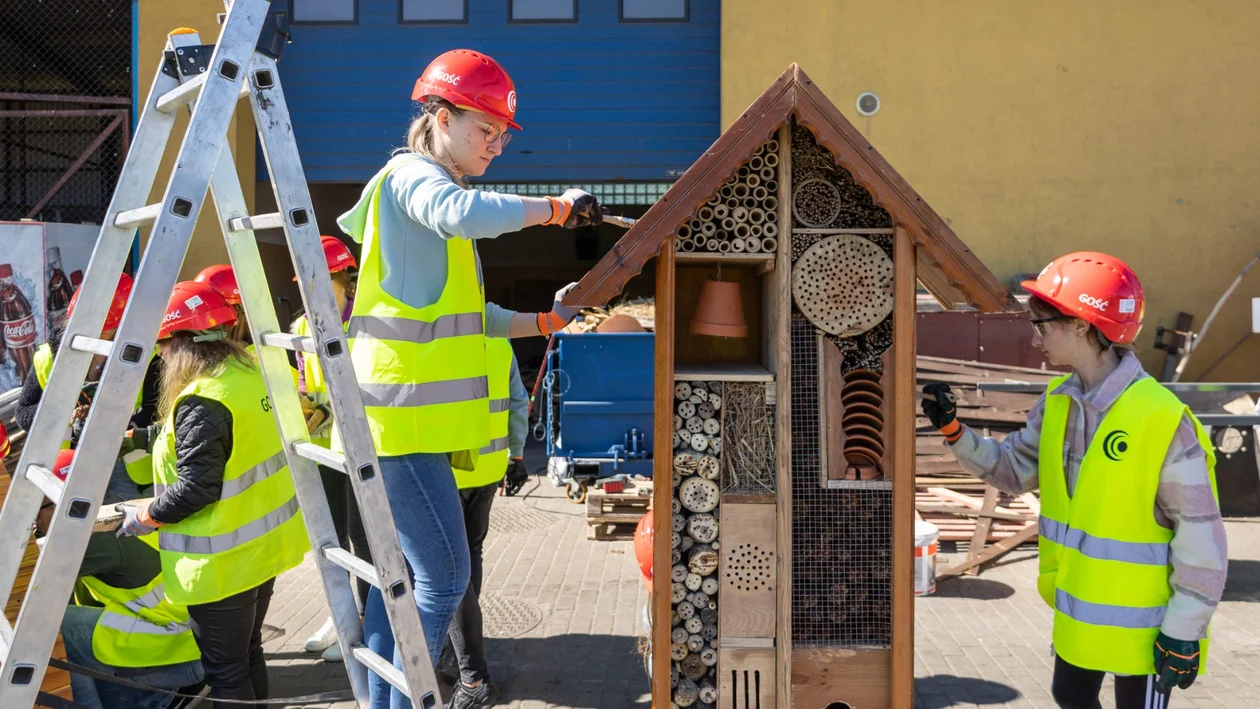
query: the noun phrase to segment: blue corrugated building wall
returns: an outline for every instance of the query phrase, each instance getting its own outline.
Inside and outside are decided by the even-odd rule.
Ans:
[[[509,23],[510,0],[468,0],[466,24],[409,24],[400,22],[400,0],[357,0],[357,21],[350,24],[294,24],[292,41],[281,59],[282,78],[307,177],[311,182],[364,182],[384,163],[392,149],[402,144],[414,107],[409,97],[415,80],[431,59],[445,50],[463,47],[485,52],[503,63],[516,83],[519,99],[517,120],[523,127],[483,179],[501,182],[660,181],[677,177],[713,142],[720,130],[720,0],[689,0],[686,21],[630,22],[620,20],[620,0],[577,0],[577,23]]]

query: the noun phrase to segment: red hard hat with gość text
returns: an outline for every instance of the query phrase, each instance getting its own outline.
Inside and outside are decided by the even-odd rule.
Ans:
[[[1129,344],[1134,342],[1141,328],[1145,305],[1143,288],[1134,271],[1118,258],[1098,252],[1074,252],[1056,259],[1044,268],[1035,281],[1025,281],[1020,284],[1030,293],[1052,304],[1064,314],[1084,320],[1094,326],[1113,344]]]
[[[133,280],[127,273],[121,273],[101,332],[116,329],[119,325],[133,287]],[[67,318],[72,317],[80,293],[82,289],[78,287],[73,294],[67,310]]]
[[[645,585],[650,593],[651,589],[651,584],[653,577],[653,561],[654,521],[653,510],[648,510],[638,523],[634,537],[634,553],[644,580]]]
[[[57,455],[52,470],[54,475],[64,482],[66,481],[69,473],[70,466],[74,459],[75,449],[61,449]]]
[[[333,273],[350,268],[357,268],[357,263],[353,255],[345,244],[334,236],[322,235],[321,242],[329,273]],[[299,277],[295,276],[292,281],[297,282]]]
[[[193,278],[194,282],[208,284],[220,293],[229,305],[237,305],[241,303],[238,284],[232,268],[229,264],[217,264],[205,268]]]
[[[220,326],[233,325],[237,320],[235,311],[220,292],[209,284],[192,281],[184,281],[175,285],[158,334],[158,340],[163,339],[179,331],[188,331],[201,332]]]
[[[456,49],[444,53],[433,60],[418,79],[413,90],[412,99],[421,102],[430,96],[441,98],[460,108],[477,110],[507,121],[512,129],[522,130],[514,120],[517,107],[517,96],[512,79],[501,65],[489,56],[472,50]]]
[[[0,459],[7,457],[10,451],[10,442],[7,430],[2,421],[0,421]]]

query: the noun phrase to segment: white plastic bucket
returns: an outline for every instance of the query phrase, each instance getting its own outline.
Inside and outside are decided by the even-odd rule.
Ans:
[[[934,524],[920,520],[915,521],[914,578],[914,592],[916,596],[924,596],[933,594],[936,589],[935,568],[939,530]]]

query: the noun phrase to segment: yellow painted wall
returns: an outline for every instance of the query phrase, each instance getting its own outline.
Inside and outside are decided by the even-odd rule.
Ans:
[[[224,11],[223,0],[186,0],[182,3],[165,0],[138,0],[138,83],[141,98],[146,97],[162,56],[168,32],[177,27],[189,27],[199,31],[202,44],[213,44],[221,31],[215,15]],[[189,279],[207,265],[227,262],[226,247],[211,203],[208,198],[199,219],[184,262],[180,279]],[[247,203],[252,213],[255,202],[255,126],[247,104],[242,101],[228,131],[228,143],[235,159]],[[179,142],[187,126],[188,111],[184,110],[178,116],[149,203],[159,201],[165,188],[178,151]]]
[[[1224,289],[1260,247],[1260,71],[1260,47],[1252,33],[1260,23],[1260,5],[1242,0],[1201,0],[1197,2],[976,0],[970,2],[814,0],[724,0],[722,8],[722,120],[725,128],[792,62],[796,62],[1004,282],[1017,273],[1038,271],[1049,260],[1070,250],[1106,250],[1126,260],[1142,278],[1148,294],[1147,325],[1137,343],[1149,370],[1155,371],[1163,354],[1151,347],[1158,322],[1171,326],[1180,309],[1194,314],[1199,327]],[[1186,371],[1190,380],[1250,330],[1250,297],[1260,295],[1259,267],[1249,275],[1216,320]],[[1260,336],[1252,337],[1208,377],[1214,380],[1260,380]],[[863,90],[877,92],[883,107],[874,117],[861,118],[853,104]]]

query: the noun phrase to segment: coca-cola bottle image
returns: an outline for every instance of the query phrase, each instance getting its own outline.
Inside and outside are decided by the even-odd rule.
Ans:
[[[37,336],[35,317],[29,301],[14,282],[12,265],[8,264],[0,264],[0,326],[3,332],[3,342],[8,354],[16,364],[18,381],[24,381],[32,366]]]
[[[47,298],[47,326],[50,333],[63,327],[67,317],[67,312],[73,292],[70,282],[63,271],[60,250],[57,246],[47,249],[47,272],[49,276]]]
[[[76,270],[70,274],[70,280],[72,291],[76,289],[81,285],[83,278],[83,274],[82,270]]]

